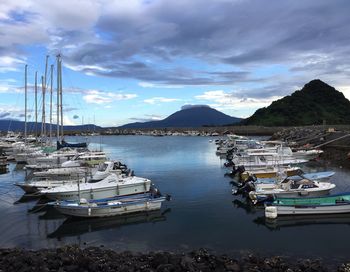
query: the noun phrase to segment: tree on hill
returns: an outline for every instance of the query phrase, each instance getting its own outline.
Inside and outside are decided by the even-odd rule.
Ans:
[[[259,109],[250,117],[242,121],[243,124],[250,125],[277,126],[314,125],[322,124],[325,122],[328,124],[350,124],[350,101],[344,97],[343,93],[338,91],[321,80],[317,79],[309,82],[300,90],[296,91],[292,94],[281,99],[274,101],[270,106]]]

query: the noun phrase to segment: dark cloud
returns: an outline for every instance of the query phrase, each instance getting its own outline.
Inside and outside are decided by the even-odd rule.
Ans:
[[[303,2],[290,0],[284,1],[271,0],[268,5],[264,2],[256,0],[236,1],[211,1],[204,3],[198,0],[190,1],[182,0],[178,1],[153,1],[139,10],[123,14],[110,10],[99,19],[96,26],[101,39],[86,43],[75,49],[66,50],[66,60],[69,65],[74,66],[87,73],[118,78],[135,78],[139,80],[171,85],[231,85],[244,82],[263,81],[263,77],[251,74],[251,68],[279,64],[289,67],[291,73],[307,72],[308,80],[323,74],[337,74],[343,66],[350,67],[349,57],[344,57],[350,41],[350,17],[348,13],[350,2],[345,0],[330,1],[318,0]],[[64,33],[61,44],[70,43],[70,37],[81,37],[80,32]],[[194,65],[180,64],[182,60],[193,60]],[[210,68],[204,69],[208,65],[219,65],[213,72]],[[222,63],[232,67],[221,67]],[[309,62],[313,56],[314,63]]]
[[[203,107],[210,108],[210,106],[202,104],[201,105],[199,104],[195,105],[187,104],[188,105],[183,105],[181,108],[181,110],[195,108]]]
[[[81,118],[77,115],[74,115],[73,118],[74,119],[78,119]]]
[[[62,4],[63,9],[51,8],[49,13],[43,13],[35,4],[29,12],[27,5],[9,12],[8,17],[16,26],[23,25],[26,31],[14,32],[9,22],[3,25],[4,38],[0,47],[0,56],[24,56],[23,44],[46,44],[51,54],[62,53],[65,65],[88,74],[108,77],[134,79],[160,85],[190,85],[195,86],[206,85],[210,86],[225,85],[243,88],[234,92],[245,97],[262,97],[286,94],[303,84],[314,78],[320,78],[331,84],[348,85],[350,80],[350,18],[349,14],[350,2],[346,0],[310,0],[306,1],[284,0],[272,0],[268,2],[257,0],[229,1],[182,0],[172,1],[161,0],[157,1],[142,1],[128,5],[107,1],[102,3],[101,9],[93,8],[88,15],[81,12],[81,19],[75,11],[69,16],[66,11],[66,4]],[[270,67],[283,66],[283,71]],[[73,27],[79,23],[83,23],[84,27]],[[56,22],[62,22],[62,26],[58,27]],[[248,85],[256,82],[254,88]],[[11,33],[19,33],[15,37]]]

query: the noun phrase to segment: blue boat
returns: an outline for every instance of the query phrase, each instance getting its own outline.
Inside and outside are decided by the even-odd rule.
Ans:
[[[159,210],[163,201],[168,200],[168,197],[162,196],[160,194],[148,193],[139,194],[128,196],[115,197],[111,198],[103,199],[92,200],[80,199],[80,201],[59,201],[48,203],[51,205],[63,214],[71,216],[82,217],[103,217],[114,216],[132,213]]]

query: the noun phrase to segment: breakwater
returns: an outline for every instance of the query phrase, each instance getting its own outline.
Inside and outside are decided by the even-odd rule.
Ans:
[[[336,131],[350,131],[350,125],[336,125],[334,126],[328,125],[293,127],[276,127],[254,126],[240,126],[235,126],[206,127],[194,128],[156,128],[132,129],[110,128],[106,128],[100,133],[106,135],[140,135],[163,136],[177,136],[181,135],[188,136],[221,136],[229,134],[236,134],[246,136],[272,136],[276,138],[291,138],[301,138],[303,133],[307,137],[311,131],[312,134],[334,129]]]

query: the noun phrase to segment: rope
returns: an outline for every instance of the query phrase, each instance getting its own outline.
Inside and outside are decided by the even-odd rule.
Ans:
[[[31,210],[30,209],[29,213],[35,213],[39,211],[45,207],[47,206],[46,202],[45,204],[40,204],[34,205],[36,206],[34,207],[39,206],[37,209]]]

